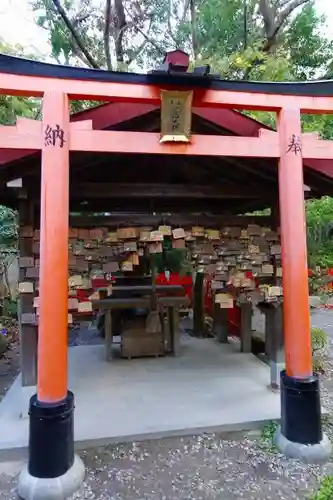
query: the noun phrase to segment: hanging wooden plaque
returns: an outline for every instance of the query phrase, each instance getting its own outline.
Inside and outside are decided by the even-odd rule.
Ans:
[[[86,301],[78,303],[78,311],[79,313],[83,313],[92,312],[92,303],[89,301]]]
[[[210,240],[219,240],[220,238],[220,231],[217,229],[207,229],[206,232],[206,237]]]
[[[171,226],[162,225],[158,227],[158,231],[160,232],[165,236],[171,236],[172,234],[172,230]]]
[[[31,282],[20,282],[18,285],[18,290],[20,294],[31,293],[35,292],[34,291],[34,284]]]
[[[191,134],[192,109],[193,91],[167,91],[163,90],[161,93],[161,136],[160,141],[161,143],[170,142],[190,142]]]
[[[186,237],[185,230],[181,228],[177,228],[172,231],[173,238],[176,240],[177,239],[182,239]]]

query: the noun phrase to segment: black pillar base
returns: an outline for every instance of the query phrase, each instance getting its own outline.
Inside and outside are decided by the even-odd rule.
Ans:
[[[288,440],[292,442],[307,445],[312,445],[320,443],[323,438],[321,419],[321,408],[320,401],[319,380],[316,374],[306,379],[298,379],[287,375],[285,371],[281,371],[281,434]]]
[[[74,430],[73,425],[74,403],[74,397],[72,392],[69,391],[65,400],[54,404],[42,403],[37,400],[37,395],[32,396],[30,400],[29,416],[30,420],[29,451],[28,471],[31,476],[38,478],[56,478],[61,476],[67,472],[72,466],[74,462]]]

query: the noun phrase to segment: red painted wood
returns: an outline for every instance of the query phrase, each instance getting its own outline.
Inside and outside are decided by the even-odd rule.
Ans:
[[[38,401],[45,403],[53,403],[65,400],[67,393],[68,316],[68,231],[69,209],[69,107],[67,95],[61,92],[54,91],[45,93],[43,101],[43,129],[44,133],[57,126],[63,131],[63,137],[58,137],[59,141],[53,144],[43,143],[41,171],[42,184],[41,189],[40,261],[40,298],[38,336],[38,362],[37,389]]]
[[[301,131],[300,110],[296,108],[280,110],[278,126],[280,139],[281,156],[278,169],[279,175],[279,196],[282,258],[283,272],[283,288],[284,294],[283,305],[284,332],[286,360],[286,371],[289,376],[300,378],[306,378],[312,376],[312,357],[310,321],[306,234],[306,229],[304,203],[303,172],[302,151],[294,151],[289,147],[292,136],[300,137]],[[297,304],[294,303],[297,296]]]
[[[188,54],[181,50],[177,49],[177,50],[170,51],[166,53],[164,60],[164,62],[170,63],[173,65],[182,67],[188,69],[190,60],[190,58]]]
[[[101,130],[111,126],[114,127],[124,122],[158,109],[156,105],[144,103],[127,103],[113,102],[82,111],[71,116],[71,121],[88,120],[92,120],[94,130]],[[260,128],[270,130],[267,126],[251,118],[231,109],[213,109],[215,108],[194,107],[193,112],[200,117],[237,135],[249,137],[258,137]],[[29,150],[20,150],[0,149],[0,166],[38,152]],[[333,178],[333,160],[329,160],[307,159],[305,165],[329,177]]]
[[[99,106],[73,114],[70,118],[71,123],[81,121],[92,120],[93,129],[100,130],[110,127],[115,127],[122,123],[155,110],[156,106],[147,104],[135,103],[131,105],[127,103],[109,103],[109,104]],[[11,162],[37,153],[37,149],[33,151],[25,149],[16,150],[0,148],[0,165],[4,165]]]

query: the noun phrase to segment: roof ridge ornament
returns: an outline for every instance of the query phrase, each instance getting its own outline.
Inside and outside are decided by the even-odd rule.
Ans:
[[[209,64],[201,66],[194,67],[193,72],[188,71],[190,63],[190,59],[189,55],[185,52],[179,49],[167,52],[166,51],[162,64],[150,72],[151,73],[181,74],[185,74],[189,76],[201,77],[212,76],[210,74],[211,68]],[[219,78],[218,74],[214,76]]]

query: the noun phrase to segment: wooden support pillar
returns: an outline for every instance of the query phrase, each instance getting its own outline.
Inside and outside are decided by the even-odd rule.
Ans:
[[[18,486],[18,495],[25,500],[36,498],[48,498],[51,491],[55,498],[67,498],[79,487],[84,477],[84,466],[81,460],[74,455],[74,395],[67,388],[68,312],[68,271],[69,197],[69,109],[67,95],[57,90],[44,93],[43,104],[41,191],[39,312],[37,392],[30,400],[29,413],[29,455],[28,466],[21,474]]]
[[[34,306],[34,298],[36,295],[36,277],[33,272],[36,268],[33,253],[34,207],[32,202],[27,199],[26,194],[23,189],[19,195],[19,265],[19,281],[21,289],[18,299],[18,316],[20,328],[20,345],[21,367],[21,379],[23,387],[36,385],[37,377],[37,331],[36,316]],[[27,290],[29,286],[32,290]]]
[[[194,336],[200,338],[204,337],[205,327],[205,322],[204,297],[205,293],[204,286],[205,286],[204,273],[200,272],[197,272],[195,278],[193,290],[193,330]]]
[[[284,304],[284,326],[286,357],[286,372],[289,377],[306,378],[312,376],[312,359],[308,289],[307,251],[306,238],[306,229],[304,203],[304,192],[300,113],[299,109],[282,109],[278,118],[278,125],[281,153],[279,168],[279,186],[280,216],[283,274]]]
[[[278,200],[275,200],[271,207],[271,221],[272,229],[275,231],[279,228],[280,224],[280,219],[279,204]]]
[[[171,337],[171,350],[174,356],[177,357],[180,355],[180,321],[179,310],[178,306],[168,307],[168,314],[169,326]]]
[[[279,449],[288,456],[312,463],[323,462],[330,457],[332,449],[329,441],[322,432],[319,378],[313,375],[308,287],[306,232],[304,201],[301,126],[300,109],[287,108],[280,111],[278,119],[278,128],[280,147],[279,182],[280,216],[284,298],[283,309],[286,370],[281,371],[281,429],[277,432],[276,443]]]
[[[40,301],[38,362],[38,400],[47,403],[52,403],[64,400],[67,394],[68,309],[68,266],[69,200],[69,112],[67,96],[60,92],[52,92],[44,94],[43,105],[43,139],[41,185],[40,255]]]
[[[220,304],[214,302],[214,310],[213,325],[213,329],[216,339],[220,343],[228,343],[228,309],[222,308],[221,309]]]
[[[274,389],[278,389],[280,386],[280,374],[285,366],[284,341],[283,330],[283,305],[279,303],[262,303],[259,305],[259,309],[265,316],[265,352],[268,358],[270,366],[270,386]]]
[[[113,311],[111,310],[105,310],[104,328],[105,342],[106,360],[109,361],[112,359],[113,355],[112,349],[113,339],[113,335],[114,333],[112,327],[112,315]]]
[[[241,310],[241,334],[240,332],[241,340],[241,352],[246,353],[252,353],[252,316],[253,312],[252,308],[252,304],[248,302],[241,302],[239,306]]]

